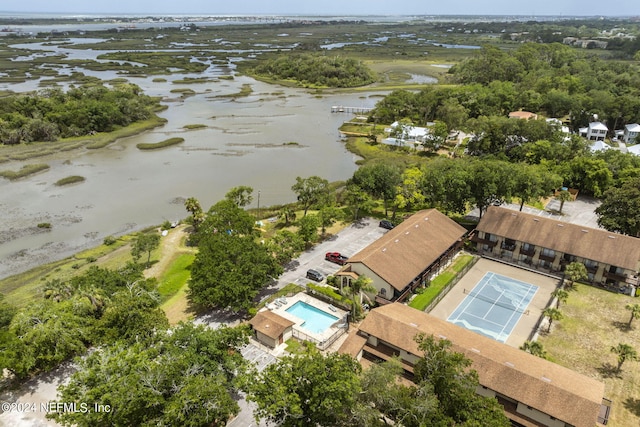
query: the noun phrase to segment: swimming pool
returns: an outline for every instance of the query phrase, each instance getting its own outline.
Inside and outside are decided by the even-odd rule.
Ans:
[[[527,312],[527,308],[537,291],[539,287],[505,276],[491,272],[487,272],[471,291],[466,291],[467,295],[447,320],[452,323],[502,342],[506,342],[521,316]]]
[[[339,318],[302,301],[298,301],[292,306],[286,309],[287,312],[299,318],[305,321],[299,326],[313,333],[322,333],[338,320]]]

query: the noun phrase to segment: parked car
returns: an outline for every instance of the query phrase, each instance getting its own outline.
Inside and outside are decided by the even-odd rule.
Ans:
[[[313,269],[309,269],[306,274],[306,276],[307,278],[315,281],[320,282],[323,280],[324,280],[324,276],[319,272],[318,271]]]
[[[326,260],[340,265],[344,265],[349,257],[347,257],[338,252],[327,252],[325,256]]]
[[[379,224],[380,227],[390,230],[394,228],[394,224],[391,221],[387,220],[381,220]]]

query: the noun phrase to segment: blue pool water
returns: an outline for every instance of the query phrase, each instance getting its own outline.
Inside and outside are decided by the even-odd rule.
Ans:
[[[539,287],[491,272],[487,272],[471,291],[467,291],[467,295],[453,313],[449,316],[448,321],[501,342],[505,343],[523,313],[527,313],[527,308],[537,291]]]
[[[321,333],[323,332],[339,319],[339,318],[310,305],[302,301],[299,301],[285,311],[305,321],[301,326],[311,332],[316,333]]]

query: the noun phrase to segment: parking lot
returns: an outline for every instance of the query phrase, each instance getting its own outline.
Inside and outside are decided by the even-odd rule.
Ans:
[[[348,257],[352,256],[385,234],[389,230],[379,227],[379,220],[367,218],[349,226],[327,240],[302,253],[297,259],[291,262],[285,271],[279,278],[276,284],[269,288],[270,293],[291,283],[301,285],[308,284],[311,280],[306,278],[306,272],[310,269],[316,270],[326,277],[334,274],[342,267],[338,264],[325,260],[325,253],[330,252],[338,252]]]
[[[551,198],[546,205],[544,210],[537,209],[529,206],[524,206],[522,211],[531,214],[541,216],[552,219],[581,225],[592,228],[600,228],[597,223],[597,217],[594,211],[599,206],[601,202],[595,198],[579,195],[576,200],[565,202],[562,208],[562,214],[559,213],[560,207],[560,203],[556,198]],[[503,207],[515,210],[520,210],[520,204],[506,203],[501,206]],[[479,216],[477,208],[467,214],[467,217],[477,220]]]

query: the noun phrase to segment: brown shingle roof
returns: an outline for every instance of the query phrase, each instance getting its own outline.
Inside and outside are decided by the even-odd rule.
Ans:
[[[490,206],[477,226],[477,230],[555,250],[561,252],[593,260],[602,263],[637,271],[639,267],[640,257],[640,239],[603,230],[591,228],[541,217],[500,207]]]
[[[348,259],[348,263],[361,263],[365,265],[397,290],[403,289],[448,249],[465,235],[466,229],[435,209],[430,209],[417,212],[380,238],[358,253]]]
[[[248,322],[252,325],[253,329],[271,338],[276,339],[289,327],[295,324],[295,323],[276,314],[270,311],[260,311]]]
[[[360,331],[375,336],[392,345],[415,355],[421,354],[414,339],[415,335],[422,332],[451,341],[453,350],[464,353],[473,362],[472,367],[478,372],[480,384],[496,392],[514,399],[565,422],[578,427],[593,427],[596,423],[605,389],[604,384],[566,368],[455,325],[399,303],[395,303],[373,309],[360,326]]]

